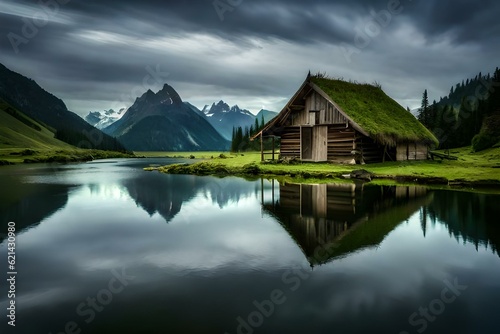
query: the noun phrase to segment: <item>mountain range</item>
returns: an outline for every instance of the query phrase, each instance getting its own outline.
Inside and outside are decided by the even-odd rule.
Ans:
[[[155,93],[149,90],[135,100],[134,104],[127,109],[95,111],[89,113],[84,119],[69,110],[63,101],[42,88],[33,80],[11,70],[0,64],[0,115],[3,125],[0,129],[0,144],[4,147],[39,147],[67,147],[93,148],[107,150],[162,151],[180,151],[225,150],[229,149],[232,130],[236,127],[252,127],[257,120],[261,124],[263,118],[266,122],[278,113],[262,110],[256,116],[247,110],[240,108],[236,105],[231,107],[223,101],[204,107],[202,111],[188,102],[184,102],[174,88],[166,83],[160,91]]]
[[[266,123],[275,117],[279,113],[263,109],[256,115],[245,109],[241,109],[237,104],[231,107],[222,100],[211,105],[207,105],[201,110],[189,102],[183,102],[187,108],[206,119],[210,125],[214,128],[227,140],[231,140],[233,128],[248,128],[255,125],[255,119],[261,124],[262,120]],[[112,109],[99,112],[89,112],[85,119],[88,123],[99,129],[104,129],[117,121],[126,113],[127,109],[124,108],[117,112]],[[113,128],[110,128],[109,133],[113,133]]]
[[[24,119],[29,119],[39,123],[44,128],[52,132],[56,138],[77,147],[86,148],[94,148],[106,150],[124,150],[124,147],[112,137],[103,133],[89,124],[76,114],[68,110],[64,102],[39,86],[35,81],[8,69],[4,65],[0,64],[0,98],[10,110],[14,110],[19,115],[23,115],[28,117],[19,116]]]
[[[233,128],[241,127],[242,129],[249,128],[254,125],[256,120],[260,123],[263,121],[266,123],[277,115],[278,113],[272,111],[261,109],[257,115],[252,114],[251,112],[245,109],[240,109],[237,104],[231,107],[222,100],[217,103],[214,103],[210,106],[206,105],[201,112],[206,116],[210,124],[220,132],[226,139],[231,140]]]
[[[245,109],[241,109],[236,105],[231,107],[222,100],[217,103],[213,103],[212,106],[205,106],[201,112],[203,113],[210,124],[219,131],[222,136],[228,140],[231,140],[233,127],[243,127],[241,128],[249,127],[254,124],[255,116],[249,111]]]
[[[220,135],[208,122],[204,117],[196,112],[187,104],[183,102],[179,94],[169,85],[165,84],[163,88],[156,93],[150,90],[137,99],[124,115],[120,119],[104,129],[103,131],[119,140],[128,150],[143,151],[190,151],[213,150],[228,150],[229,142]]]

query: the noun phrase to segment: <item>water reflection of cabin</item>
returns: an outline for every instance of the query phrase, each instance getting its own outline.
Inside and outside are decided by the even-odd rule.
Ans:
[[[429,146],[438,143],[437,139],[410,113],[383,92],[381,88],[373,85],[361,84],[329,79],[319,76],[308,76],[303,84],[279,114],[271,121],[252,139],[269,137],[280,138],[280,157],[285,158],[295,158],[305,161],[319,162],[323,161],[344,162],[356,160],[360,162],[371,162],[413,160],[422,160],[427,159]],[[265,159],[262,145],[262,158]]]
[[[263,203],[265,211],[275,217],[297,243],[311,264],[323,263],[361,249],[379,244],[398,224],[407,219],[423,205],[428,202],[429,197],[425,188],[417,186],[401,187],[389,187],[367,186],[353,184],[337,185],[325,185],[288,184],[279,186],[279,200]],[[330,247],[331,252],[327,258],[317,258],[315,253],[319,247]]]

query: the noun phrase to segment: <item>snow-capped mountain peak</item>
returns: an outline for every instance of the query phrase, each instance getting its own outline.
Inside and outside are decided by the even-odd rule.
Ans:
[[[90,112],[84,119],[90,124],[99,129],[103,129],[112,124],[123,117],[127,110],[128,109],[122,108],[118,111],[112,109],[100,111]]]

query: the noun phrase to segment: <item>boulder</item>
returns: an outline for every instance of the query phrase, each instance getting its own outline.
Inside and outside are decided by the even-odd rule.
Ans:
[[[350,178],[353,179],[357,179],[366,181],[370,182],[372,179],[374,175],[374,174],[363,169],[359,170],[355,170],[350,173]]]

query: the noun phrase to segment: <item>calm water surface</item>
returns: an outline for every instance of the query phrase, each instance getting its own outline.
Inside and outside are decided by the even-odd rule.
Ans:
[[[172,160],[109,160],[83,164],[0,167],[1,268],[0,333],[246,333],[499,333],[498,321],[500,293],[500,196],[424,189],[420,187],[383,187],[355,185],[281,185],[272,180],[183,176],[143,172],[143,166],[176,162]],[[17,222],[17,245],[16,328],[7,326],[6,233],[8,221]]]

